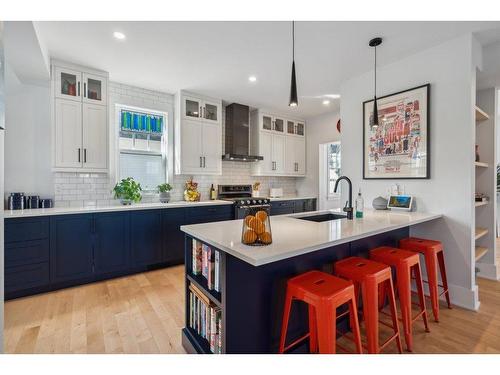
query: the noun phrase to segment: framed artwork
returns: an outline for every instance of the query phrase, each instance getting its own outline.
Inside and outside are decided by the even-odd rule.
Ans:
[[[379,126],[373,126],[373,99],[363,102],[363,179],[430,179],[430,140],[429,125],[430,97],[430,83],[400,92],[377,98]]]

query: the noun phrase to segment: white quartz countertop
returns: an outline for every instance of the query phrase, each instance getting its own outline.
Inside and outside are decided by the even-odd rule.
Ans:
[[[71,214],[92,213],[104,212],[127,211],[157,209],[162,209],[186,207],[208,206],[217,205],[229,205],[234,204],[229,201],[217,200],[208,200],[210,201],[190,202],[181,201],[166,203],[143,203],[128,205],[93,206],[85,207],[58,207],[42,209],[7,210],[4,211],[4,219],[26,217],[45,216]]]
[[[331,212],[341,213],[337,210],[302,213],[300,214],[274,216],[270,217],[273,241],[271,245],[263,246],[250,246],[241,244],[242,220],[238,220],[181,226],[182,231],[254,266],[258,266],[304,254],[325,248],[405,227],[441,218],[441,214],[414,212],[398,212],[369,210],[365,212],[364,218],[351,220],[344,219],[324,222],[313,222],[296,218]]]
[[[318,197],[312,196],[285,196],[281,197],[270,197],[269,199],[272,201],[279,201],[296,200],[311,199],[315,199]]]

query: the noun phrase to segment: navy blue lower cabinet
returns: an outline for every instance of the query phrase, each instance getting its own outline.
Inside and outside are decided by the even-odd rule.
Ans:
[[[131,237],[131,251],[132,257],[131,261],[133,266],[146,266],[156,264],[162,262],[162,210],[147,210],[143,211],[135,211],[130,213]]]
[[[184,241],[185,237],[183,232],[180,230],[180,226],[187,223],[187,210],[182,208],[178,209],[169,209],[163,210],[162,224],[163,248],[163,261],[172,264],[182,264],[184,261]]]
[[[51,282],[63,282],[81,279],[92,276],[93,272],[93,214],[72,215],[51,216],[50,226]]]
[[[274,201],[276,202],[271,202],[271,215],[276,215],[291,214],[295,212],[295,205],[294,201]]]
[[[231,220],[233,219],[233,212],[234,210],[232,204],[222,205],[207,206],[195,207],[189,208],[188,215],[189,215],[188,220],[189,224],[203,223],[220,221]]]
[[[103,213],[95,214],[94,219],[95,220],[94,227],[95,237],[93,253],[95,275],[98,275],[115,272],[124,271],[130,268],[130,217],[128,213],[120,212],[115,213]]]
[[[40,288],[48,288],[50,281],[50,277],[49,262],[42,262],[44,263],[28,264],[19,266],[5,267],[5,297],[8,299],[17,297],[28,294],[32,294],[40,291]],[[38,290],[30,293],[21,293],[25,291],[33,290]]]

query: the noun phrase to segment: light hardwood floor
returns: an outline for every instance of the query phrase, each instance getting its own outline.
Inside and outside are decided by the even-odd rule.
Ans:
[[[106,281],[10,301],[5,304],[5,348],[8,353],[184,353],[181,343],[181,330],[183,326],[184,294],[183,266],[169,268]],[[420,322],[416,323],[414,331],[414,353],[500,353],[500,282],[479,279],[481,307],[478,313],[458,308],[450,310],[442,306],[440,323],[435,323],[430,319],[430,333],[425,333]],[[386,350],[395,353],[395,345],[391,344]]]

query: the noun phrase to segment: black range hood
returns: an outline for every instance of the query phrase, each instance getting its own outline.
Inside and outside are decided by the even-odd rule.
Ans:
[[[250,129],[249,122],[249,107],[238,103],[234,103],[226,106],[225,129],[225,154],[221,156],[223,161],[234,161],[253,162],[263,160],[263,156],[250,155],[249,148]]]

